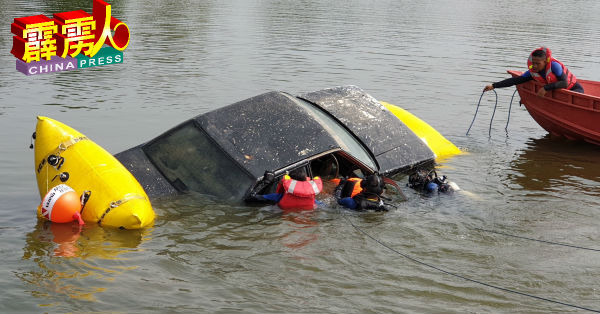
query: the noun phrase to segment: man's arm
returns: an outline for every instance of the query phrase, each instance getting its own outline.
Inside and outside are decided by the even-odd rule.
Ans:
[[[343,177],[339,184],[336,188],[334,192],[334,198],[337,200],[338,204],[350,209],[355,209],[359,206],[358,205],[354,199],[350,197],[346,197],[342,198],[341,195],[342,190],[347,180]]]
[[[520,84],[524,83],[533,79],[527,70],[523,75],[517,77],[513,77],[491,84],[495,88],[502,88]]]
[[[357,202],[354,199],[350,197],[346,197],[338,200],[338,204],[350,209],[356,209],[358,206]]]

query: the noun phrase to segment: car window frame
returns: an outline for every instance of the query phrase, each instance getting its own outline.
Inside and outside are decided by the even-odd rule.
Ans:
[[[158,165],[147,151],[146,149],[157,142],[171,136],[182,129],[191,125],[204,135],[212,145],[218,149],[222,155],[235,165],[235,167],[239,169],[241,173],[245,174],[249,182],[253,182],[255,180],[255,176],[246,169],[241,166],[228,152],[221,147],[218,142],[214,140],[206,130],[195,120],[192,119],[184,122],[142,145],[141,150],[147,157],[150,162],[157,170],[175,189],[181,193],[185,193],[191,191],[188,189],[183,189],[177,185],[176,181],[171,180],[165,173],[161,166]],[[203,193],[201,191],[193,191],[203,194],[214,196],[213,194]],[[239,193],[242,197],[247,193],[247,189],[244,193]],[[251,187],[253,184],[250,184]]]
[[[369,168],[373,168],[378,171],[380,167],[376,157],[369,147],[341,121],[336,117],[318,105],[306,99],[285,93],[284,94],[293,99],[298,103],[300,107],[304,109],[309,106],[316,111],[322,114],[330,120],[338,127],[344,131],[361,149],[365,154],[369,160],[368,161],[372,163],[373,167],[369,166]],[[342,148],[343,151],[345,151],[356,159],[359,157],[353,156],[351,152],[347,151]],[[319,120],[321,118],[318,116],[314,116],[315,120]],[[331,126],[328,124],[324,124],[328,127]],[[347,145],[349,143],[342,142]],[[308,112],[312,114],[311,110]],[[362,164],[366,164],[365,163],[361,161]]]

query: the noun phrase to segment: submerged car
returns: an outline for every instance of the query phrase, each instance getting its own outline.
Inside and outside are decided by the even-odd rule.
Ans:
[[[135,176],[151,199],[192,191],[228,200],[234,199],[245,200],[254,194],[263,194],[273,192],[277,183],[286,172],[303,167],[310,176],[321,176],[327,178],[346,176],[362,177],[375,172],[386,175],[391,175],[433,162],[435,156],[431,149],[401,121],[374,98],[356,86],[343,86],[303,94],[296,96],[283,92],[268,92],[197,116],[178,125],[152,140],[114,155]]]

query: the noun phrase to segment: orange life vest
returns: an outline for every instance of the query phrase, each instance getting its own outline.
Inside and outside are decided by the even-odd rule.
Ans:
[[[363,190],[360,184],[362,180],[361,178],[350,178],[346,180],[346,185],[353,184],[352,189],[350,195],[346,195],[347,193],[345,188],[343,194],[343,197],[353,197],[360,193]],[[334,179],[330,181],[334,183],[335,183],[336,186],[339,185],[340,179]]]
[[[576,77],[571,73],[563,63],[556,59],[552,57],[550,49],[545,47],[541,47],[534,50],[530,55],[528,59],[528,68],[531,75],[533,79],[545,85],[553,83],[558,81],[558,79],[551,69],[551,63],[555,62],[561,65],[563,72],[567,77],[567,89],[571,89],[577,81]],[[532,60],[534,51],[544,51],[546,54],[546,61],[547,63],[544,72],[545,75],[543,76],[536,72],[532,70]]]
[[[323,187],[322,181],[318,176],[311,180],[308,177],[306,181],[300,181],[292,179],[289,175],[285,175],[278,188],[278,193],[283,192],[283,197],[278,203],[279,207],[284,210],[294,209],[305,210],[314,210],[317,206],[315,203],[315,196],[321,192]]]

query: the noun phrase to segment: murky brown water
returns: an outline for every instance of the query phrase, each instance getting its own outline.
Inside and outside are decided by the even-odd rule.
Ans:
[[[506,78],[506,69],[523,69],[530,50],[544,44],[580,78],[600,81],[599,22],[600,2],[590,1],[302,1],[111,1],[114,15],[128,24],[132,37],[121,64],[71,72],[27,77],[15,71],[10,24],[13,18],[81,9],[91,12],[91,1],[0,1],[1,20],[0,53],[0,214],[0,236],[3,243],[0,256],[0,313],[148,313],[233,312],[256,313],[560,313],[584,310],[500,290],[441,272],[431,266],[484,283],[590,309],[600,310],[600,252],[539,242],[516,236],[600,249],[600,147],[549,138],[522,107],[513,106],[508,136],[504,131],[512,89],[498,90],[499,104],[490,139],[487,135],[494,99],[492,94],[484,96],[480,113],[469,136],[464,136],[484,84]],[[438,162],[438,172],[448,175],[466,191],[454,195],[426,198],[405,189],[409,200],[388,213],[358,214],[340,212],[338,208],[325,208],[304,216],[282,215],[251,207],[234,207],[194,195],[153,204],[158,216],[155,227],[140,231],[122,231],[86,226],[80,235],[69,227],[39,223],[34,214],[39,200],[33,170],[33,152],[27,148],[37,115],[46,115],[73,126],[114,154],[143,142],[190,117],[270,90],[284,90],[295,94],[345,84],[358,85],[376,98],[400,105],[431,124],[469,154]],[[376,242],[353,226],[380,241]]]

